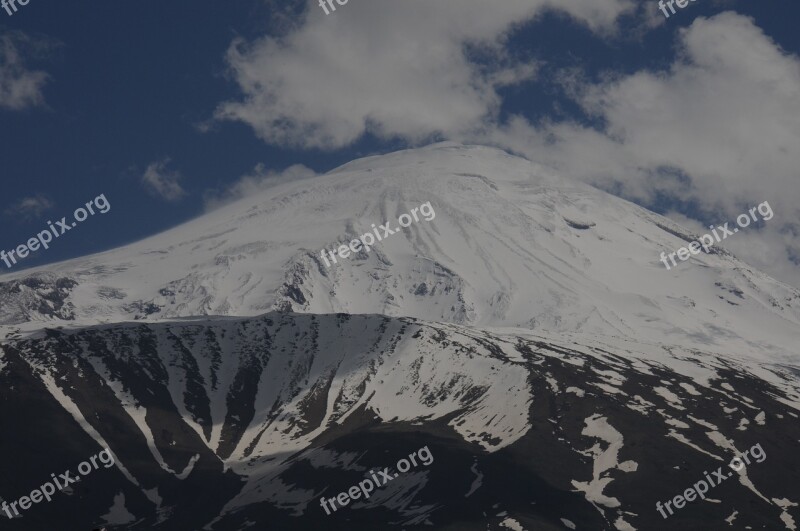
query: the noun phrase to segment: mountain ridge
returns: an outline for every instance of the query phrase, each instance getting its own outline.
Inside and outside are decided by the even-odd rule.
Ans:
[[[273,312],[261,316],[151,323],[118,323],[72,330],[46,329],[33,337],[5,340],[0,361],[3,418],[21,434],[16,444],[41,438],[40,426],[19,424],[32,410],[48,412],[49,436],[76,441],[36,465],[57,471],[97,445],[111,448],[120,468],[84,480],[90,490],[36,511],[53,519],[63,511],[85,511],[84,527],[103,524],[98,518],[113,504],[135,519],[105,519],[115,529],[183,528],[244,529],[253,521],[274,521],[293,528],[365,529],[386,519],[412,527],[476,518],[463,529],[486,529],[462,495],[473,490],[475,465],[484,479],[477,492],[485,511],[489,506],[531,529],[556,529],[561,518],[596,529],[659,528],[661,519],[652,504],[684,490],[701,476],[697,471],[726,462],[738,451],[759,442],[769,459],[747,467],[741,480],[725,486],[724,502],[713,507],[688,507],[668,523],[705,522],[711,513],[721,520],[743,503],[758,504],[758,511],[739,515],[740,525],[781,522],[785,511],[769,500],[791,498],[799,471],[788,465],[797,446],[800,390],[790,370],[768,365],[753,367],[725,356],[665,347],[551,337],[376,315],[322,315]],[[361,469],[394,463],[386,449],[401,455],[428,443],[439,461],[366,504],[329,517],[317,505],[316,498],[355,483]],[[16,477],[35,477],[28,459],[1,465]],[[3,442],[4,452],[29,453],[8,440]],[[534,502],[559,498],[558,511]],[[516,467],[515,482],[503,486],[501,478]],[[612,446],[619,455],[612,463],[603,452]],[[26,529],[27,515],[9,529]],[[605,481],[592,471],[602,464]],[[493,517],[494,529],[506,518]]]

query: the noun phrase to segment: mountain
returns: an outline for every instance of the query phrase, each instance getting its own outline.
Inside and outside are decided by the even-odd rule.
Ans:
[[[716,248],[668,271],[658,260],[662,251],[672,252],[696,237],[661,216],[496,149],[447,143],[355,161],[325,175],[275,185],[152,238],[108,252],[0,277],[0,427],[3,431],[0,495],[8,504],[106,447],[114,454],[115,466],[93,471],[74,486],[2,523],[4,529],[347,529],[537,530],[564,529],[795,529],[798,518],[800,371],[800,293]],[[370,496],[330,513],[320,504],[424,447],[433,459],[393,478]],[[428,202],[435,213],[328,267],[320,251],[335,248]],[[727,480],[664,518],[657,509],[720,468]],[[735,472],[727,466],[732,459],[759,447],[761,456]]]
[[[358,160],[320,177],[277,185],[152,238],[105,253],[0,277],[0,324],[86,324],[208,315],[253,316],[274,310],[308,313],[373,313],[478,326],[499,326],[605,335],[729,351],[739,351],[746,342],[749,354],[781,361],[797,360],[795,346],[800,339],[800,291],[765,276],[718,247],[668,271],[659,260],[661,252],[672,252],[696,237],[672,222],[607,193],[570,181],[530,162],[492,148],[439,144],[431,147]],[[362,251],[327,268],[320,251],[333,249],[389,221],[397,229],[397,217],[429,201],[437,216],[431,221],[420,220],[381,241],[368,253]]]

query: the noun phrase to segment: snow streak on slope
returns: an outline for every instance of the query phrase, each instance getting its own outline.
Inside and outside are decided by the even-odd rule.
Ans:
[[[694,237],[666,219],[603,192],[570,181],[532,163],[491,148],[440,144],[429,147],[359,160],[317,178],[278,185],[147,240],[98,255],[2,277],[0,285],[0,323],[37,327],[44,321],[74,321],[81,324],[200,315],[255,315],[271,310],[317,313],[374,313],[472,325],[522,327],[550,333],[574,332],[747,354],[755,358],[797,362],[796,346],[800,340],[800,292],[749,268],[720,248],[667,271],[658,260],[660,253],[683,245]],[[437,211],[435,220],[419,222],[329,269],[320,261],[319,252],[347,242],[381,224],[429,200]]]

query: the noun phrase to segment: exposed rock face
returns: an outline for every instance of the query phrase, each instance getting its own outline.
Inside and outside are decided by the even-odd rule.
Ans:
[[[72,496],[63,495],[11,522],[9,529],[27,529],[32,521],[54,524],[68,513],[77,528],[90,529],[123,494],[125,511],[135,517],[120,529],[151,529],[160,524],[175,529],[246,529],[249,522],[269,522],[274,529],[376,529],[432,524],[437,528],[502,529],[512,520],[526,529],[562,529],[562,517],[584,529],[611,529],[628,524],[637,529],[698,528],[728,519],[738,508],[737,526],[782,528],[784,510],[771,500],[794,500],[800,474],[795,466],[800,431],[791,371],[774,368],[757,376],[736,361],[702,353],[600,341],[574,342],[388,317],[273,313],[254,318],[114,325],[71,331],[49,330],[37,338],[11,341],[4,346],[0,379],[2,417],[15,437],[2,439],[3,454],[29,457],[6,461],[8,473],[35,483],[109,446],[122,468],[102,469],[85,478]],[[368,470],[388,467],[425,445],[435,461],[401,476],[369,499],[326,515],[319,503],[320,496],[332,497],[362,480]],[[654,505],[671,499],[735,456],[758,443],[768,458],[750,465],[707,495],[720,503],[695,501],[664,521]],[[30,490],[27,482],[3,495],[9,500]],[[58,449],[45,450],[51,440],[65,441]],[[36,460],[29,459],[37,445],[43,451]]]

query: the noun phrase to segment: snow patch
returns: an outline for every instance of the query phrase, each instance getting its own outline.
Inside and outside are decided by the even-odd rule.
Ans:
[[[526,531],[519,522],[509,517],[500,522],[500,526],[504,527],[513,531]]]
[[[622,434],[615,429],[608,423],[607,419],[598,413],[584,420],[586,425],[581,434],[586,436],[599,439],[607,444],[606,450],[601,449],[600,444],[596,444],[586,452],[594,456],[593,477],[591,481],[587,482],[572,480],[572,484],[578,492],[583,492],[587,500],[594,505],[600,504],[612,508],[619,507],[620,503],[618,499],[604,495],[603,490],[613,479],[603,474],[610,469],[619,469],[625,472],[636,470],[637,463],[630,461],[626,461],[620,465],[618,461],[618,453],[624,444]]]
[[[122,525],[130,523],[135,520],[135,516],[128,511],[125,505],[125,497],[124,493],[119,493],[114,497],[114,501],[107,514],[101,516],[108,525]]]

